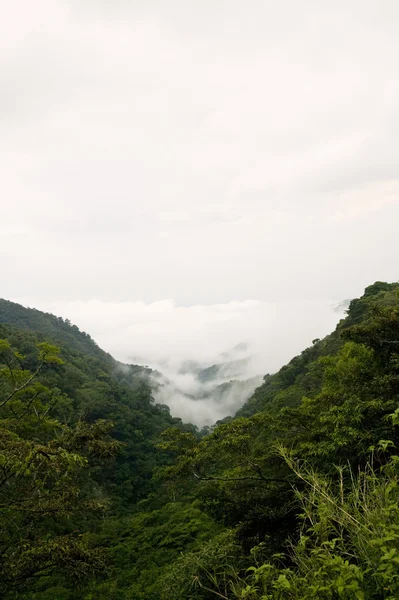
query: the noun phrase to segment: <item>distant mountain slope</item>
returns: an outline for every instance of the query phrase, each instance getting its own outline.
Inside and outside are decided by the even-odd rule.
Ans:
[[[42,370],[38,377],[39,381],[50,388],[58,390],[58,398],[53,409],[54,415],[62,421],[75,422],[81,418],[91,423],[98,419],[106,419],[114,422],[113,436],[124,443],[123,451],[118,455],[114,465],[105,472],[99,468],[99,477],[109,492],[118,498],[119,503],[132,505],[149,493],[152,470],[163,457],[155,452],[154,445],[160,433],[172,425],[182,426],[181,420],[171,416],[167,407],[156,405],[151,389],[147,382],[150,369],[135,365],[124,365],[116,361],[107,353],[97,346],[92,338],[67,321],[37,310],[23,307],[16,303],[0,300],[0,339],[7,339],[22,356],[22,367],[34,371],[37,365],[37,343],[44,341],[60,346],[63,364]]]
[[[170,406],[172,413],[184,417],[200,426],[212,426],[217,421],[228,416],[232,416],[252,394],[255,389],[262,381],[262,376],[256,372],[256,361],[253,355],[248,354],[249,348],[244,343],[228,352],[224,352],[207,363],[203,361],[186,360],[176,364],[171,364],[166,360],[160,363],[159,371],[153,371],[148,374],[148,380],[153,390],[154,395],[157,400]],[[237,359],[238,350],[241,355],[245,352],[246,356]]]
[[[39,332],[60,345],[65,346],[83,353],[104,358],[111,359],[111,356],[102,350],[90,336],[90,335],[82,331],[75,325],[71,324],[69,320],[58,317],[52,314],[43,312],[34,308],[28,308],[21,305],[4,299],[0,299],[0,323],[6,323],[25,330]]]
[[[245,371],[250,360],[249,356],[248,358],[239,359],[232,361],[214,364],[199,371],[197,375],[198,380],[203,383],[207,383],[217,381],[231,379],[240,378]]]
[[[201,399],[215,400],[220,406],[226,405],[226,414],[232,414],[249,396],[259,381],[255,379],[249,382],[244,372],[249,358],[232,360],[237,354],[246,352],[247,348],[245,344],[241,344],[220,358],[225,361],[209,366],[190,361],[182,363],[179,374],[191,375],[198,384],[194,392],[184,389],[158,371],[142,365],[121,363],[99,347],[90,335],[82,331],[68,320],[33,308],[28,308],[11,301],[0,299],[0,323],[7,324],[16,328],[34,333],[42,340],[49,340],[65,349],[99,359],[116,380],[123,385],[135,389],[144,381],[150,386],[152,391],[162,404],[168,404],[171,397],[178,397],[185,401]],[[162,387],[164,392],[158,396],[157,391]]]
[[[318,362],[319,358],[329,355],[335,355],[342,346],[341,334],[343,330],[364,320],[374,304],[394,304],[396,300],[396,295],[399,290],[399,283],[376,282],[366,288],[364,295],[360,298],[350,301],[346,318],[341,320],[335,331],[321,340],[314,340],[313,345],[305,350],[280,369],[277,373],[272,375],[268,374],[264,376],[264,383],[258,387],[243,407],[237,411],[236,416],[250,416],[273,406],[277,409],[283,406],[290,406],[297,405],[308,392],[318,393],[322,380],[322,368]]]
[[[107,363],[109,367],[115,369],[114,375],[126,384],[132,384],[139,377],[146,379],[153,370],[139,365],[126,365],[114,359],[111,355],[100,348],[90,335],[83,331],[66,319],[32,308],[25,307],[19,304],[0,298],[0,324],[7,324],[23,330],[34,332],[44,339],[49,340],[62,347],[67,347],[71,350],[99,358]]]

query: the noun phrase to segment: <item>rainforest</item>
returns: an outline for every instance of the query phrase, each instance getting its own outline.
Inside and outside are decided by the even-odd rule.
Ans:
[[[148,368],[121,364],[69,321],[1,299],[0,305],[0,593],[3,600],[251,600],[315,599],[394,600],[399,595],[399,284],[378,282],[367,287],[362,297],[352,300],[345,316],[329,336],[318,340],[274,374],[267,374],[251,396],[233,416],[203,430],[172,415],[168,406],[155,403]]]

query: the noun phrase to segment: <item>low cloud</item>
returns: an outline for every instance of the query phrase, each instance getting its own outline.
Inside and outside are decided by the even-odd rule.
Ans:
[[[241,2],[135,0],[16,0],[0,3],[0,155],[4,204],[1,226],[2,295],[70,318],[119,359],[163,365],[167,375],[177,376],[180,362],[189,358],[209,363],[241,341],[248,343],[260,373],[273,370],[333,327],[336,313],[330,313],[329,302],[359,296],[372,281],[398,279],[397,224],[399,220],[398,186],[399,120],[398,34],[399,2],[386,0],[382,11],[377,3],[354,0],[333,3],[253,0],[250,10]],[[185,410],[172,393],[168,402],[176,412]],[[212,405],[205,405],[203,419],[211,419]]]
[[[260,380],[255,380],[240,388],[213,391],[215,387],[233,379],[246,380],[275,371],[310,344],[315,337],[322,337],[331,331],[339,319],[334,303],[328,304],[292,302],[281,303],[263,302],[258,300],[234,301],[225,304],[180,306],[169,298],[154,303],[134,302],[106,302],[98,300],[73,302],[39,303],[35,307],[69,319],[91,335],[100,346],[122,362],[146,365],[161,372],[163,376],[155,396],[157,401],[168,405],[174,415],[200,425],[212,423],[238,410]],[[199,380],[197,373],[209,367],[224,363],[228,364],[208,380],[205,375]],[[16,299],[24,304],[24,299]]]

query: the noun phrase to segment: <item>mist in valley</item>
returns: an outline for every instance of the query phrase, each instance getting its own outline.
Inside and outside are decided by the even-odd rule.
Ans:
[[[180,306],[171,299],[152,303],[136,302],[107,302],[101,301],[49,303],[39,303],[38,308],[67,318],[91,335],[99,345],[123,363],[147,366],[154,371],[149,378],[155,401],[168,406],[173,415],[200,426],[209,425],[234,414],[262,381],[266,374],[275,372],[306,347],[310,346],[315,338],[322,338],[333,330],[344,314],[349,301],[329,300],[321,301],[317,298],[312,302],[292,299],[282,303],[255,300],[235,301],[224,304]]]

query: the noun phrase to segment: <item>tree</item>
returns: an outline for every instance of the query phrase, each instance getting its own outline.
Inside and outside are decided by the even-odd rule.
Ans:
[[[87,468],[93,456],[110,457],[116,453],[119,445],[109,437],[110,424],[100,420],[89,426],[80,421],[73,428],[63,424],[51,416],[52,409],[61,395],[58,389],[50,389],[37,380],[39,373],[48,366],[61,364],[58,348],[46,343],[39,344],[36,368],[32,371],[21,368],[22,355],[13,349],[7,339],[0,341],[0,591],[5,598],[15,590],[23,589],[34,579],[48,575],[55,570],[66,577],[79,580],[104,567],[101,550],[88,548],[80,531],[72,529],[79,521],[73,522],[73,516],[105,508],[104,499],[93,499],[89,476],[82,480],[82,474]]]

